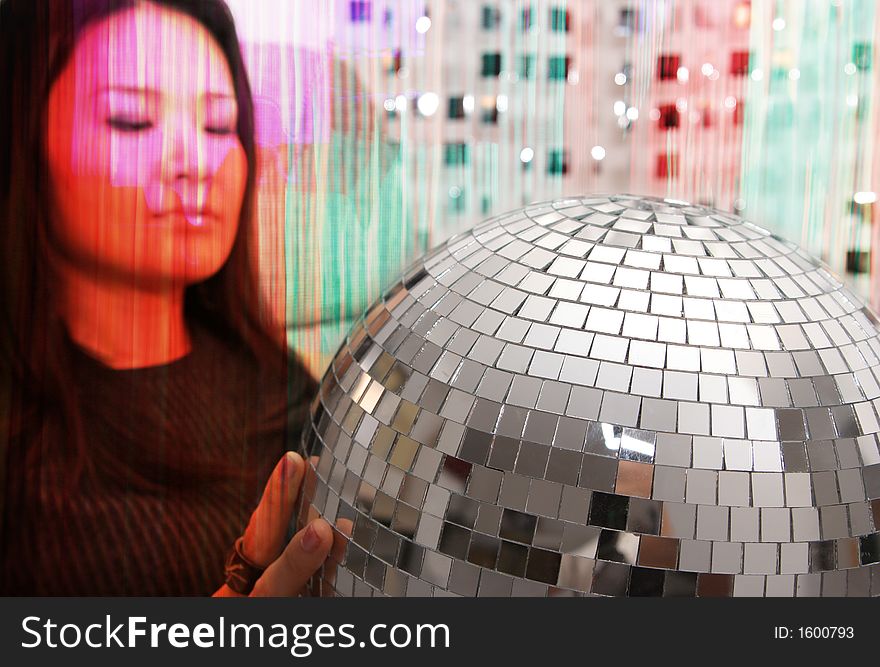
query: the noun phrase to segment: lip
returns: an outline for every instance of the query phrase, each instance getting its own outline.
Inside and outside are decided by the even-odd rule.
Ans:
[[[202,228],[205,227],[207,223],[218,220],[219,216],[210,209],[186,209],[178,208],[158,214],[158,217],[166,217],[185,218],[188,227]]]

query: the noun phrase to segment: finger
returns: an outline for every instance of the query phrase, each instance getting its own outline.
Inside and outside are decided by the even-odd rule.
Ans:
[[[305,466],[301,493],[304,505],[310,505],[316,494],[318,481],[317,470],[320,460],[320,456],[311,456],[309,459],[309,465]]]
[[[302,590],[314,572],[322,565],[330,550],[333,539],[331,526],[323,519],[319,518],[314,520],[296,534],[281,554],[266,570],[257,582],[252,592],[251,597],[295,596]]]
[[[307,524],[321,515],[311,504],[317,488],[318,479],[316,470],[320,460],[320,456],[310,456],[308,464],[304,465],[304,470],[300,490],[299,499],[296,506],[296,514],[297,530],[304,528]]]
[[[325,562],[322,577],[314,577],[311,593],[313,597],[326,596],[335,596],[336,573],[339,566],[342,562],[346,548],[351,537],[354,523],[349,519],[341,518],[336,523],[336,528],[333,532],[333,543],[328,557]]]
[[[231,590],[227,584],[223,584],[211,597],[246,597],[234,591]]]
[[[345,550],[352,535],[353,527],[353,522],[349,519],[338,519],[337,526],[339,533],[334,533],[334,540],[331,554],[336,562],[341,562],[345,552]]]
[[[267,483],[261,500],[251,517],[243,537],[242,551],[247,559],[262,567],[266,567],[278,558],[284,547],[294,508],[294,503],[301,486],[305,467],[305,463],[300,455],[294,452],[287,452],[276,466]]]
[[[308,460],[308,464],[305,468],[297,512],[297,518],[298,528],[302,528],[321,515],[311,503],[318,483],[317,470],[321,460],[319,455],[311,455]],[[320,597],[322,589],[322,579],[321,574],[325,571],[330,561],[329,557],[320,569],[312,576],[307,584],[307,588],[303,591],[314,597]],[[338,534],[334,531],[333,539],[334,545]]]
[[[305,465],[300,456],[293,452],[288,452],[277,464],[266,484],[260,503],[252,515],[244,534],[242,550],[246,557],[254,563],[262,565],[271,563],[281,552],[290,522],[295,499],[301,486]],[[212,596],[217,597],[244,597],[239,593],[234,591],[224,583]]]

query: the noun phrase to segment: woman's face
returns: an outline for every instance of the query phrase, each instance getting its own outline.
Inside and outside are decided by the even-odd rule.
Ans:
[[[51,228],[54,245],[67,260],[103,279],[133,281],[142,286],[184,285],[200,281],[217,272],[229,256],[236,234],[248,170],[246,155],[236,131],[238,111],[231,72],[220,47],[202,25],[186,15],[145,2],[88,27],[80,37],[70,61],[50,91],[45,146],[56,207]]]

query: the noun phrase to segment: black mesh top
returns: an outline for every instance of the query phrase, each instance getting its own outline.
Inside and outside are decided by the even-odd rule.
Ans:
[[[10,442],[0,564],[0,595],[209,595],[222,584],[224,559],[235,538],[242,533],[270,472],[284,451],[295,447],[316,387],[314,380],[294,357],[274,368],[261,369],[247,351],[204,328],[193,329],[193,349],[188,355],[165,366],[123,371],[111,369],[77,349],[71,350],[81,403],[88,465],[74,491],[65,486],[78,459],[63,431],[53,436],[33,431]]]

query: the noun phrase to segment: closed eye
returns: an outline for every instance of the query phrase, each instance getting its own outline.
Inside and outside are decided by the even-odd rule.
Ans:
[[[205,131],[210,134],[219,135],[227,135],[231,134],[235,131],[233,127],[219,126],[209,126],[205,127]]]
[[[108,126],[116,130],[124,132],[137,132],[152,128],[154,124],[150,121],[137,121],[119,118],[114,118],[112,117],[107,119]]]

